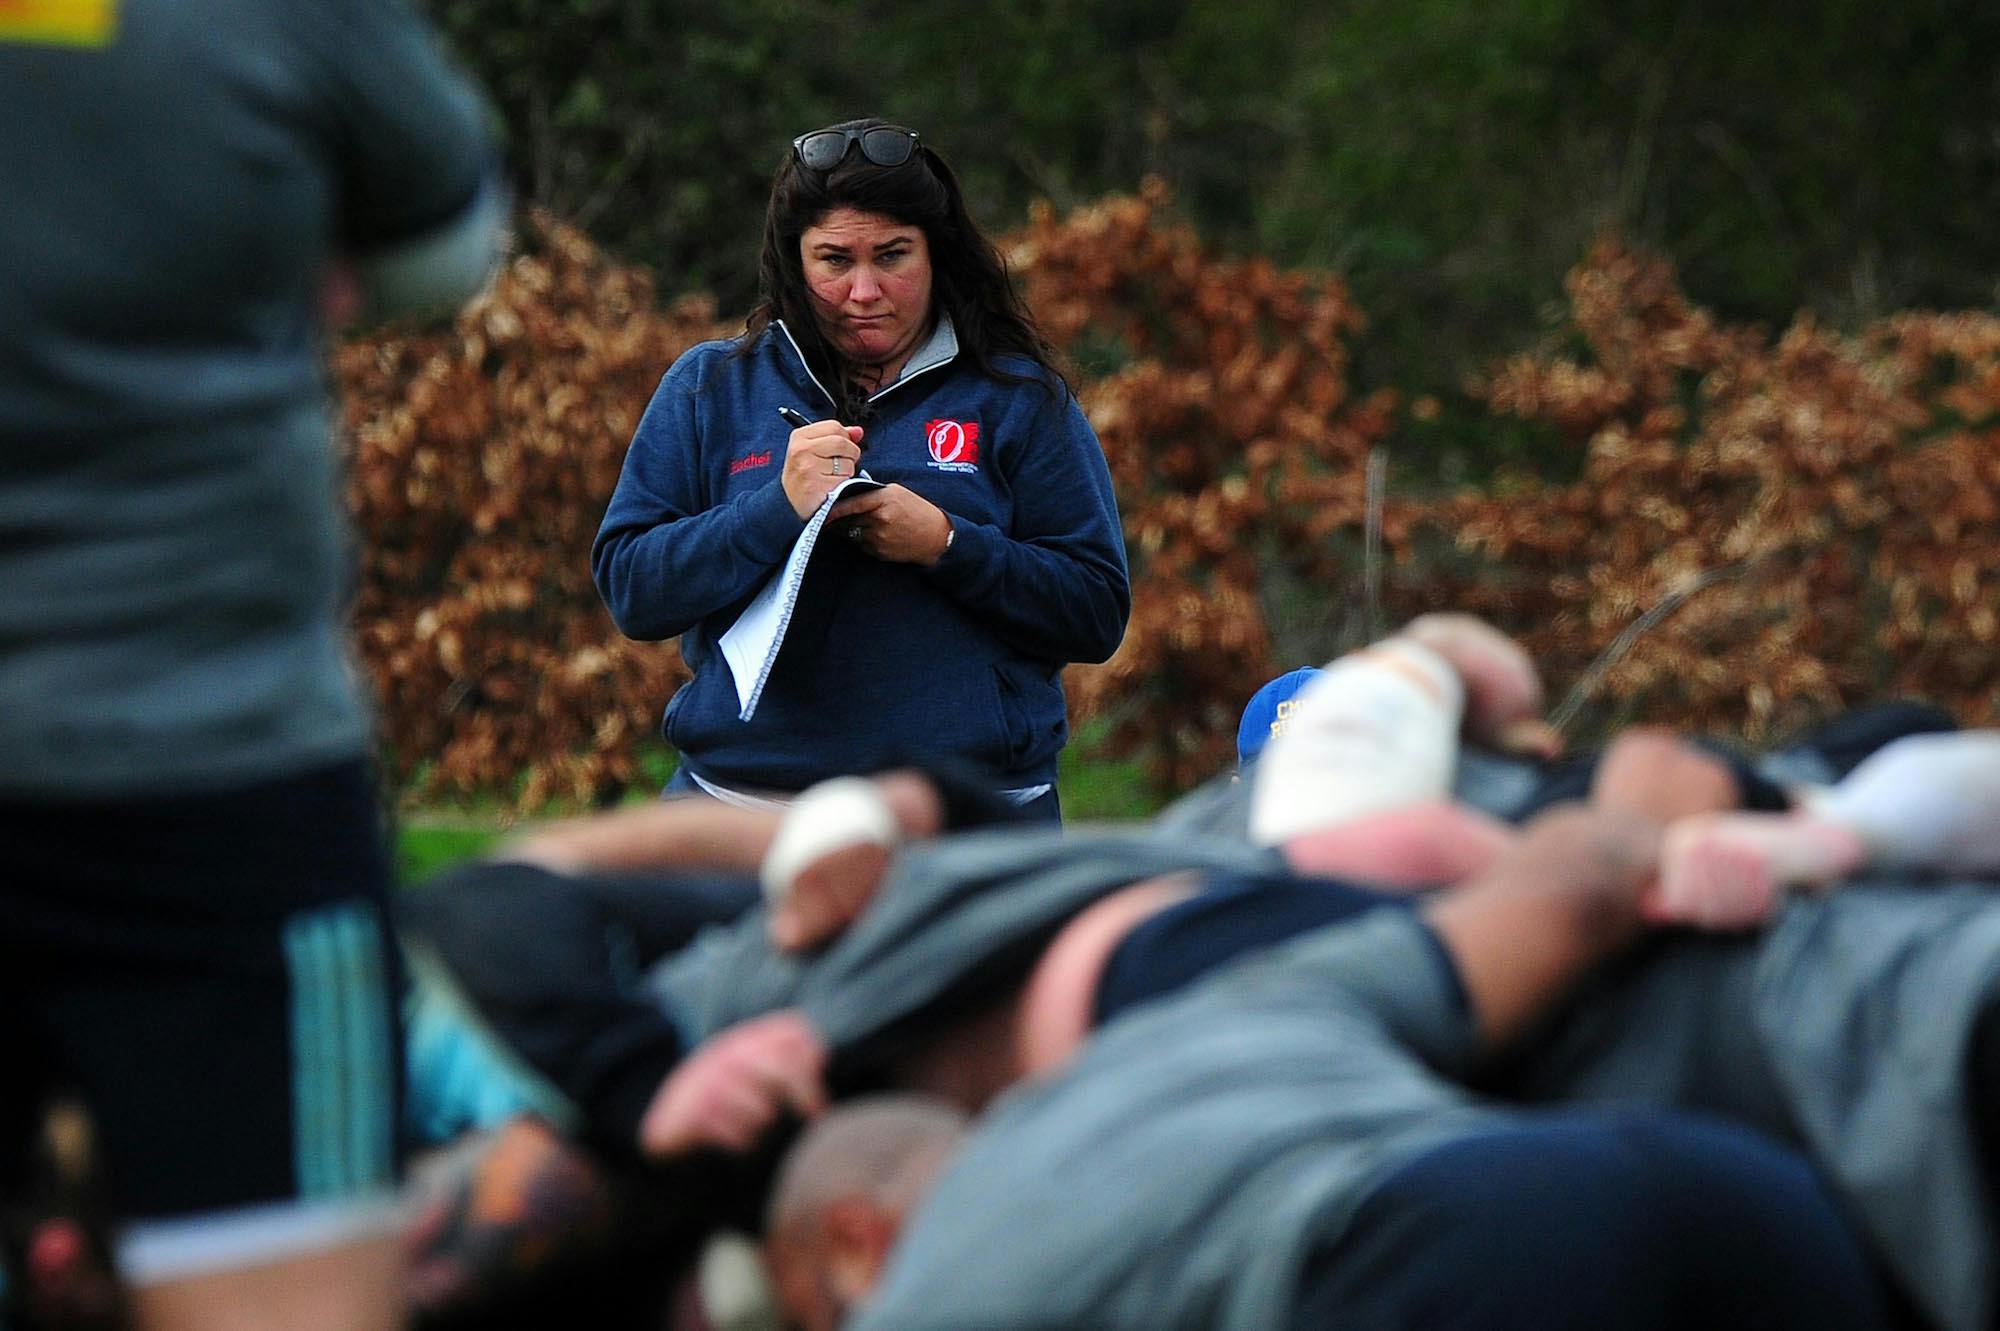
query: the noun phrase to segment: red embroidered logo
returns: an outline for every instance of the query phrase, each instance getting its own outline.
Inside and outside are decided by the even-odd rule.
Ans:
[[[768,466],[773,460],[773,451],[767,450],[762,452],[752,453],[732,461],[728,472],[733,476],[752,469]]]
[[[942,470],[961,472],[974,472],[978,470],[980,428],[978,422],[943,419],[927,422],[926,439],[930,466]]]

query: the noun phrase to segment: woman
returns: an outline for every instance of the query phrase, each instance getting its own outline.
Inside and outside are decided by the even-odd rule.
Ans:
[[[1122,539],[1103,453],[1041,333],[1011,287],[1002,257],[969,216],[951,169],[910,130],[867,119],[800,136],[774,180],[760,262],[761,298],[740,337],[693,347],[666,373],[637,430],[593,551],[594,581],[621,630],[640,640],[677,636],[693,678],[668,704],[662,730],[684,760],[668,792],[700,790],[739,802],[785,797],[829,776],[939,758],[976,766],[1017,803],[1054,820],[1056,758],[1067,736],[1061,666],[1107,658],[1119,644],[1131,602]],[[717,641],[784,562],[824,497],[862,469],[885,487],[837,502],[808,580],[752,719],[741,720],[736,683]]]

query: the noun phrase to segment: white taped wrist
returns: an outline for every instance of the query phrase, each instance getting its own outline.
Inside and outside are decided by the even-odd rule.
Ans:
[[[800,872],[809,864],[838,849],[863,843],[892,847],[901,839],[894,815],[878,788],[864,778],[844,777],[820,783],[805,791],[786,811],[775,836],[761,863],[760,877],[766,899],[774,904],[788,897]]]

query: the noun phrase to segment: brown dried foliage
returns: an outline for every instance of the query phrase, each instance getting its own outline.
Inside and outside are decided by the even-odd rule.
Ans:
[[[1069,671],[1073,710],[1112,715],[1111,749],[1144,757],[1162,783],[1182,787],[1212,774],[1232,756],[1235,723],[1247,690],[1276,671],[1261,591],[1275,567],[1313,583],[1333,584],[1330,532],[1362,522],[1366,453],[1389,427],[1391,398],[1352,399],[1344,338],[1362,323],[1339,281],[1279,272],[1264,260],[1223,261],[1204,251],[1188,227],[1162,219],[1162,193],[1153,186],[1141,197],[1113,198],[1060,219],[1041,208],[1009,250],[1031,305],[1059,344],[1112,341],[1127,363],[1081,389],[1081,399],[1102,441],[1120,504],[1134,577],[1132,617],[1123,644],[1108,664]]]
[[[1495,411],[1550,424],[1582,455],[1580,477],[1570,485],[1526,485],[1505,496],[1465,495],[1439,506],[1434,518],[1505,574],[1453,588],[1461,603],[1502,614],[1558,679],[1572,676],[1629,620],[1706,572],[1731,571],[1643,637],[1603,678],[1600,702],[1608,713],[1769,741],[1839,707],[1891,694],[1929,698],[1980,724],[1995,720],[1996,495],[2000,488],[2000,321],[1981,315],[1904,314],[1843,338],[1803,314],[1774,341],[1755,330],[1726,328],[1682,297],[1665,262],[1603,242],[1568,278],[1571,324],[1587,355],[1517,357],[1476,388]]]
[[[654,731],[660,706],[685,673],[673,647],[629,642],[613,626],[590,583],[588,553],[631,434],[663,370],[686,346],[720,333],[712,307],[696,300],[658,311],[647,275],[608,264],[580,233],[541,217],[532,226],[533,251],[511,261],[493,288],[443,332],[384,336],[345,345],[334,358],[352,452],[349,493],[363,541],[362,575],[354,614],[361,657],[379,698],[390,774],[424,794],[489,792],[535,807],[552,799],[604,799],[634,781],[634,745]]]
[[[1981,723],[1995,720],[1996,566],[2000,566],[2000,321],[1981,315],[1904,315],[1843,338],[1803,317],[1778,338],[1722,324],[1684,298],[1665,263],[1604,243],[1569,278],[1568,356],[1552,350],[1507,361],[1473,390],[1497,413],[1543,424],[1574,463],[1573,483],[1506,478],[1476,494],[1391,498],[1383,524],[1393,616],[1450,605],[1484,612],[1522,635],[1560,689],[1649,607],[1719,569],[1728,572],[1651,630],[1598,681],[1594,712],[1768,739],[1830,709],[1891,692],[1932,698]],[[635,781],[634,754],[684,670],[672,648],[623,640],[589,586],[587,551],[634,425],[662,371],[689,344],[724,331],[699,301],[657,310],[646,275],[609,264],[576,232],[538,219],[534,248],[446,332],[353,343],[338,354],[354,456],[352,498],[367,542],[356,624],[364,662],[381,697],[393,772],[421,792],[499,792],[524,803],[605,798]],[[1331,617],[1358,603],[1365,459],[1394,426],[1393,398],[1350,389],[1346,341],[1362,324],[1340,283],[1208,254],[1151,189],[1058,218],[1044,209],[1005,247],[1032,305],[1057,341],[1085,360],[1118,367],[1079,385],[1117,486],[1134,570],[1133,622],[1112,661],[1068,675],[1077,717],[1104,715],[1114,749],[1143,757],[1162,784],[1182,787],[1228,763],[1241,702],[1278,667],[1267,617],[1273,582],[1318,589]]]

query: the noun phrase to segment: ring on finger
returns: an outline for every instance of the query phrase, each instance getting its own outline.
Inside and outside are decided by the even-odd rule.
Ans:
[[[844,459],[837,457],[831,459],[829,474],[836,476],[844,475]]]

